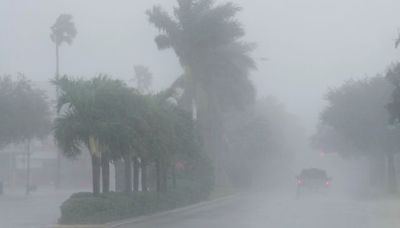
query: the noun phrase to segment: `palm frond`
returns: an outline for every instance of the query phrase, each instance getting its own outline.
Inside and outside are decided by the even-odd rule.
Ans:
[[[74,38],[76,37],[77,33],[76,27],[72,21],[72,15],[66,14],[61,14],[57,19],[55,23],[51,28],[51,32],[52,32],[50,36],[51,40],[57,45],[61,45],[63,43],[71,44]]]
[[[157,37],[156,35],[155,41],[157,45],[158,49],[162,50],[170,48],[172,45],[171,41],[169,37],[165,35],[158,35]]]
[[[179,29],[178,27],[178,23],[165,11],[160,7],[155,5],[152,9],[147,11],[146,13],[148,17],[150,23],[152,24],[161,31],[162,31],[168,34],[172,34],[176,33]]]

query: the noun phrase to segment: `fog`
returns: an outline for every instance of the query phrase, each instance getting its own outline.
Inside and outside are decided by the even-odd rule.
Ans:
[[[172,15],[177,0],[122,0],[116,1],[94,0],[0,0],[0,76],[10,75],[13,79],[22,74],[37,88],[44,90],[50,107],[46,114],[51,120],[46,126],[49,133],[29,138],[22,136],[14,141],[0,133],[0,154],[13,154],[0,170],[1,191],[0,208],[7,216],[0,215],[0,227],[40,227],[58,222],[61,203],[75,192],[91,191],[94,168],[91,136],[78,146],[82,150],[59,158],[56,151],[63,147],[57,131],[57,118],[78,109],[70,103],[58,103],[60,110],[56,115],[56,86],[68,98],[68,90],[53,81],[56,72],[55,45],[50,38],[51,28],[60,14],[70,14],[78,32],[72,43],[60,45],[60,76],[66,75],[65,80],[80,78],[90,81],[101,73],[127,83],[128,87],[137,87],[134,66],[141,65],[150,70],[152,85],[144,92],[137,88],[143,96],[156,97],[171,93],[174,102],[192,115],[194,128],[200,132],[206,156],[214,167],[217,196],[234,193],[225,200],[212,202],[207,206],[175,212],[168,216],[155,217],[134,227],[353,227],[398,227],[400,207],[397,191],[400,171],[397,140],[400,135],[397,125],[389,129],[391,116],[395,123],[400,122],[400,115],[384,108],[390,103],[398,104],[393,92],[400,87],[383,76],[400,78],[400,67],[395,67],[400,58],[400,50],[394,47],[400,32],[400,1],[396,0],[215,0],[217,5],[231,1],[242,9],[234,17],[243,27],[245,33],[238,41],[254,43],[257,47],[248,54],[255,61],[256,69],[246,66],[243,75],[251,81],[255,89],[255,98],[250,105],[238,108],[212,106],[197,97],[209,91],[192,92],[196,98],[186,99],[187,92],[176,96],[187,84],[176,86],[177,78],[193,74],[184,65],[182,56],[171,48],[160,51],[155,42],[155,37],[166,31],[157,28],[157,23],[150,23],[146,11],[158,4]],[[143,139],[139,139],[140,148],[130,158],[131,187],[137,192],[163,188],[158,160],[141,154]],[[327,172],[323,183],[329,189],[328,193],[301,191],[304,179],[301,172],[311,168],[317,168]],[[118,174],[125,172],[122,178],[129,179],[126,169],[121,168],[127,157],[120,150],[115,158],[108,158],[110,190],[118,192],[126,187],[126,183],[119,185]],[[173,170],[178,169],[189,156],[179,154],[168,160]],[[26,209],[17,217],[19,208],[39,209],[44,213],[34,213]],[[169,180],[175,185],[175,173],[165,177],[166,187]],[[149,137],[157,140],[158,134],[150,130]],[[36,186],[25,195],[25,184],[29,190],[31,182]],[[36,168],[46,163],[51,164],[43,171]],[[230,94],[223,89],[215,94],[223,96]],[[24,121],[20,121],[20,129],[29,129]],[[0,110],[0,119],[11,114]],[[122,136],[107,137],[116,142]],[[24,168],[37,170],[30,174],[25,172]],[[31,113],[32,120],[43,114]],[[132,224],[123,224],[114,227],[132,227]],[[242,222],[233,222],[238,216],[242,216]],[[202,111],[201,104],[211,106]],[[28,161],[30,154],[32,149],[32,165]],[[142,180],[147,174],[149,184]],[[116,216],[117,220],[130,218]],[[99,184],[105,189],[103,179]],[[183,134],[176,137],[186,139]]]
[[[323,101],[323,94],[327,88],[339,84],[350,78],[372,76],[386,69],[387,65],[397,59],[400,54],[393,47],[399,26],[398,22],[400,17],[397,10],[400,6],[397,0],[350,0],[328,1],[308,0],[299,2],[294,0],[274,1],[252,0],[252,2],[235,0],[244,10],[238,15],[247,32],[247,40],[258,43],[254,56],[258,58],[268,58],[268,61],[258,61],[258,71],[251,75],[257,86],[259,96],[274,95],[287,105],[288,109],[301,117],[309,129],[314,129]],[[79,34],[72,47],[62,48],[64,62],[61,67],[61,73],[90,77],[98,73],[108,73],[123,79],[132,78],[134,64],[142,64],[150,67],[157,78],[155,82],[157,88],[166,88],[181,71],[177,61],[172,52],[159,52],[153,42],[156,30],[148,25],[144,12],[156,3],[170,8],[175,4],[175,0],[121,1],[117,3],[106,1],[79,0],[59,1],[44,0],[34,1],[24,1],[2,0],[0,12],[1,51],[0,56],[0,69],[5,73],[23,72],[35,81],[46,82],[54,73],[54,48],[49,43],[49,27],[60,12],[73,14]]]

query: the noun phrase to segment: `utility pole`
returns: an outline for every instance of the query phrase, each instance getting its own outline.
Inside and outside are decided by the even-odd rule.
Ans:
[[[30,171],[30,159],[31,155],[30,146],[30,140],[28,140],[27,143],[27,152],[26,157],[27,161],[26,174],[26,195],[29,195],[30,193],[31,188],[30,179],[31,174]]]

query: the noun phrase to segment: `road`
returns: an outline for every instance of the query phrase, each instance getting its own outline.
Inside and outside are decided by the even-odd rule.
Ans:
[[[119,226],[118,228],[155,228],[159,227],[168,228],[202,228],[206,227],[235,228],[328,228],[396,228],[400,227],[400,200],[393,201],[389,200],[383,201],[359,201],[337,196],[320,197],[320,196],[297,199],[289,195],[271,196],[267,196],[263,194],[256,193],[249,196],[242,196],[226,201],[209,206],[184,211],[166,216],[152,218],[144,222],[128,225]]]
[[[60,208],[61,203],[71,195],[73,191],[56,191],[53,189],[38,189],[38,191],[32,193],[28,196],[25,195],[23,190],[15,191],[16,190],[6,192],[5,195],[0,196],[0,228],[37,228],[48,227],[48,225],[56,223],[60,213],[59,206]]]
[[[121,226],[117,228],[202,228],[206,227],[231,228],[359,228],[400,228],[400,200],[390,200],[360,201],[337,195],[333,195],[325,197],[320,196],[295,199],[293,194],[262,194],[253,192],[234,197],[228,200],[222,201],[201,207],[197,207],[164,216],[156,216],[139,223]],[[59,206],[73,191],[40,190],[29,196],[24,196],[23,192],[9,193],[0,197],[0,228],[41,228],[56,222],[59,215]]]

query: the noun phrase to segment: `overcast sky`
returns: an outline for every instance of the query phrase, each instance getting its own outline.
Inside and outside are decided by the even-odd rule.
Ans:
[[[267,57],[269,61],[258,61],[258,71],[253,73],[252,77],[257,88],[259,97],[270,95],[276,96],[286,105],[288,110],[301,118],[308,129],[312,129],[324,104],[323,95],[329,87],[339,85],[348,79],[371,76],[384,71],[390,63],[400,60],[400,50],[394,50],[394,42],[400,27],[400,0],[235,0],[243,9],[239,16],[247,32],[246,40],[258,43],[258,47],[254,54],[257,59]],[[158,51],[154,43],[154,37],[157,32],[148,22],[144,12],[154,4],[160,4],[168,8],[175,4],[175,0],[4,0],[0,0],[0,74],[15,74],[22,71],[31,79],[42,84],[54,75],[55,49],[49,38],[50,28],[59,14],[66,13],[72,14],[78,30],[78,34],[72,46],[63,46],[61,50],[61,73],[90,78],[98,73],[107,73],[124,80],[132,79],[134,63],[148,66],[155,75],[155,88],[166,88],[181,72],[177,59],[172,51]]]

